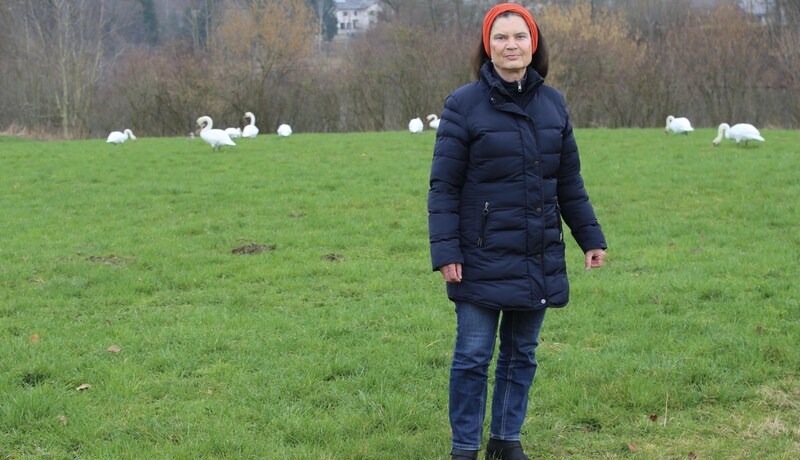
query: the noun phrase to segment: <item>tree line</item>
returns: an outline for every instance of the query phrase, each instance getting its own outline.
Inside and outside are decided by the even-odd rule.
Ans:
[[[472,80],[470,61],[479,44],[483,13],[495,2],[460,0],[383,0],[378,25],[356,37],[338,40],[332,0],[50,0],[43,2],[0,0],[0,131],[25,133],[33,136],[71,138],[101,137],[125,126],[144,136],[187,135],[200,115],[211,115],[217,127],[240,126],[245,111],[255,112],[261,132],[273,132],[281,122],[291,124],[296,132],[380,131],[405,129],[409,119],[441,111],[445,97],[455,88]],[[712,7],[699,8],[690,0],[567,0],[528,3],[539,23],[551,55],[549,83],[564,92],[576,127],[662,127],[667,115],[688,116],[697,127],[749,121],[757,126],[795,128],[800,122],[800,0],[772,0],[770,10],[754,16],[739,7],[739,2],[720,1]]]

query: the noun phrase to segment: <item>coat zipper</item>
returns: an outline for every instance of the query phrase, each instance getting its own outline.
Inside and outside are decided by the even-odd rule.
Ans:
[[[561,217],[560,207],[557,201],[556,203],[556,207],[558,223],[559,233],[559,242],[563,242],[563,229]]]
[[[482,213],[483,217],[482,218],[481,228],[480,233],[477,244],[478,248],[483,246],[485,232],[485,228],[488,217],[489,211],[489,202],[487,201],[484,206]]]
[[[517,80],[517,89],[520,94],[523,91],[522,84],[521,80]]]

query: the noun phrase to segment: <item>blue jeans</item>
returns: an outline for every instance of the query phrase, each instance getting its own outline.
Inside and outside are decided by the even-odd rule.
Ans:
[[[500,344],[496,367],[494,389],[491,410],[490,437],[501,440],[515,441],[520,439],[520,431],[526,415],[529,390],[536,371],[535,351],[538,345],[538,335],[545,316],[545,309],[533,311],[501,311],[460,302],[456,302],[457,334],[450,375],[449,402],[449,414],[452,432],[452,448],[467,450],[480,450],[487,395],[488,369],[493,355],[499,322]]]

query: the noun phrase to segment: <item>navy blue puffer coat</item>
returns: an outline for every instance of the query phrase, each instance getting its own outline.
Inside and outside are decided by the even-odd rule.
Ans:
[[[430,243],[433,270],[450,263],[462,263],[462,282],[446,284],[449,299],[497,309],[524,310],[566,306],[570,297],[566,270],[562,218],[583,251],[607,246],[580,174],[580,159],[567,108],[560,92],[544,84],[544,79],[530,66],[518,105],[493,71],[491,61],[482,67],[481,78],[454,91],[446,100],[437,134],[432,163],[428,204]]]

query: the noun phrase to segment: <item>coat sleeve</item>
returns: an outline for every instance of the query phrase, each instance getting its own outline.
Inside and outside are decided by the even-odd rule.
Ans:
[[[431,257],[433,271],[438,270],[441,266],[452,263],[463,263],[463,256],[460,247],[459,230],[460,224],[459,209],[461,190],[464,182],[469,153],[469,139],[465,117],[459,109],[457,101],[453,96],[449,96],[446,100],[435,142],[431,169],[428,202],[428,219]]]
[[[558,202],[564,221],[571,230],[573,237],[584,252],[599,248],[606,249],[607,245],[600,225],[596,217],[581,175],[579,154],[569,115],[566,106],[562,106],[566,116],[566,123],[562,136],[562,154],[561,163],[558,174]]]

